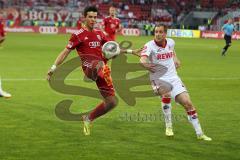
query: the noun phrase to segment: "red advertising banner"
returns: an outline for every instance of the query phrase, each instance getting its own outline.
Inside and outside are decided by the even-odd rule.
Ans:
[[[70,11],[62,9],[56,9],[52,10],[44,9],[30,10],[32,9],[27,10],[23,9],[24,10],[19,10],[15,8],[6,8],[1,10],[6,19],[11,20],[16,20],[18,19],[22,21],[26,20],[35,21],[57,21],[65,22],[70,20],[74,18],[74,19],[78,19],[83,15],[77,11],[70,12]]]
[[[17,32],[32,33],[49,34],[71,34],[77,31],[78,31],[78,29],[73,27],[63,27],[45,26],[26,26],[20,27],[22,26],[17,26],[15,27],[5,27],[5,31],[8,32]],[[121,33],[125,36],[138,36],[140,35],[140,31],[139,29],[131,28],[124,28]]]
[[[49,34],[66,34],[70,33],[71,34],[77,31],[79,30],[77,28],[65,27],[61,27],[45,26],[39,26],[41,27],[37,26],[33,27],[34,26],[26,26],[22,27],[18,26],[20,27],[5,27],[5,31],[7,32],[11,32],[26,33],[32,33]]]
[[[219,39],[223,39],[224,35],[224,33],[220,31],[202,31],[201,34],[201,38],[210,38]],[[232,36],[232,39],[240,39],[240,32],[234,32]]]

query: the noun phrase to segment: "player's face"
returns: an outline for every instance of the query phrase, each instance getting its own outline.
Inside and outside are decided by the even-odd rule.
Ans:
[[[232,19],[229,19],[228,22],[229,23],[231,24],[233,21]]]
[[[92,12],[87,12],[87,14],[85,18],[86,23],[86,27],[91,28],[89,29],[93,29],[94,25],[96,22],[97,16],[97,12],[94,12],[90,11]]]
[[[116,14],[116,8],[112,7],[111,8],[110,6],[109,11],[110,16],[115,16]]]
[[[164,27],[163,26],[157,27],[156,26],[155,31],[154,35],[156,35],[154,37],[155,41],[159,42],[163,41],[166,37],[166,33]]]

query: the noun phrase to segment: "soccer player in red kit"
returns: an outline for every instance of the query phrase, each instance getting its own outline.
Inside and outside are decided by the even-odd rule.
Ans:
[[[5,34],[6,36],[5,32],[3,22],[0,18],[0,47],[1,45],[5,39]]]
[[[3,22],[0,18],[0,48],[1,46],[1,45],[5,39],[5,34],[6,36],[5,32]],[[0,79],[0,97],[10,98],[11,96],[12,95],[8,93],[3,90],[1,84],[1,76]]]
[[[78,20],[76,25],[77,27],[77,29],[80,29],[86,26],[83,25],[85,24],[81,22],[83,21],[79,18],[79,20]]]
[[[104,27],[104,33],[107,37],[110,41],[111,40],[115,41],[116,36],[116,32],[119,32],[121,29],[120,18],[119,20],[116,16],[116,8],[113,6],[112,5],[109,9],[109,16],[105,17],[103,21]]]
[[[90,135],[90,125],[92,121],[108,112],[116,106],[117,102],[111,76],[111,72],[107,64],[107,59],[104,58],[102,52],[102,45],[107,42],[107,38],[101,30],[94,29],[94,25],[96,22],[98,12],[95,6],[91,6],[84,9],[84,13],[85,21],[85,25],[81,28],[75,33],[73,33],[66,48],[62,51],[56,59],[54,64],[48,72],[47,79],[50,80],[51,76],[58,65],[62,64],[63,62],[72,50],[76,49],[79,56],[82,62],[82,69],[86,76],[96,82],[96,84],[104,100],[99,104],[88,114],[83,116],[82,119],[84,123],[84,135]],[[129,50],[125,51],[126,50],[121,50],[121,54],[126,52],[129,53]],[[140,50],[131,51],[131,53],[135,54],[135,52],[139,52]]]

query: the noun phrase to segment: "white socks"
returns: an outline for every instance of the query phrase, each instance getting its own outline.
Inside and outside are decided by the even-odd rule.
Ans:
[[[200,136],[198,135],[203,135],[203,132],[200,124],[198,118],[196,110],[189,110],[191,111],[187,111],[189,123],[190,122],[193,126],[197,135]]]
[[[162,106],[162,109],[164,116],[166,128],[170,128],[168,127],[172,128],[172,124],[171,113],[171,98],[162,98],[162,104],[161,102]]]

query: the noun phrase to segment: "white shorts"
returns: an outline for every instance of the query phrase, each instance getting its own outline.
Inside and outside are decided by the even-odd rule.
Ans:
[[[177,78],[167,79],[162,79],[152,80],[151,82],[154,93],[158,95],[162,95],[159,93],[163,87],[167,88],[167,90],[171,92],[171,96],[175,101],[176,96],[180,94],[180,93],[187,92],[187,90],[185,86],[179,77],[175,77]]]

